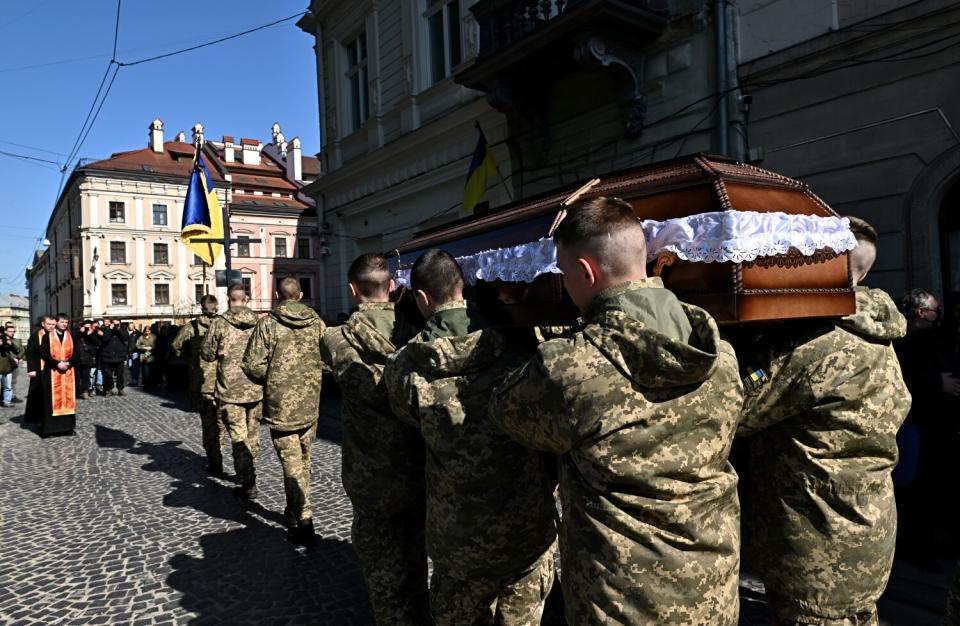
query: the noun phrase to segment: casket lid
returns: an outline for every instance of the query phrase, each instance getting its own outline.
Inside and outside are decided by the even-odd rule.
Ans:
[[[735,211],[772,212],[829,217],[837,215],[803,182],[725,157],[702,153],[600,176],[600,181],[581,197],[614,196],[629,201],[641,219],[663,220],[716,211]],[[586,181],[579,181],[552,191],[505,205],[482,217],[469,216],[460,220],[416,233],[412,239],[395,250],[401,267],[408,267],[423,250],[441,247],[457,257],[493,248],[502,248],[536,241],[546,236],[564,200]]]

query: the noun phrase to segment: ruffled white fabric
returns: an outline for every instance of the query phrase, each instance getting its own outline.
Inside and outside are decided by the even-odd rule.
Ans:
[[[820,250],[829,249],[839,254],[854,249],[857,244],[846,218],[787,214],[779,212],[765,213],[742,211],[726,211],[705,213],[663,221],[647,220],[642,222],[647,241],[648,261],[665,251],[674,252],[680,259],[696,262],[737,262],[752,261],[759,257],[781,255],[795,249],[807,257]],[[466,283],[471,285],[479,281],[532,282],[537,276],[547,273],[561,273],[556,264],[556,250],[552,238],[543,238],[535,242],[481,252],[456,258],[463,270]],[[401,269],[393,276],[397,282],[409,287],[410,269]]]
[[[643,222],[647,240],[648,259],[652,259],[664,251],[674,252],[680,259],[696,262],[737,262],[752,261],[759,257],[781,255],[795,249],[805,256],[809,256],[822,249],[830,249],[839,254],[855,248],[857,244],[847,218],[788,214],[780,212],[764,213],[745,211],[724,211],[706,213],[662,221],[647,220]]]

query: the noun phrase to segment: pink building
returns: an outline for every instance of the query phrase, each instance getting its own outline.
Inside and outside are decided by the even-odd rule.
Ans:
[[[326,252],[321,246],[321,237],[313,199],[303,194],[300,189],[319,175],[318,159],[302,156],[299,138],[285,141],[278,124],[273,124],[271,143],[265,145],[256,139],[225,137],[220,141],[205,141],[204,150],[213,165],[229,184],[228,199],[230,236],[242,240],[231,247],[233,269],[240,271],[254,310],[264,312],[276,305],[275,293],[277,282],[288,275],[299,279],[303,293],[303,302],[319,309],[319,257]],[[242,239],[261,240],[244,244]]]

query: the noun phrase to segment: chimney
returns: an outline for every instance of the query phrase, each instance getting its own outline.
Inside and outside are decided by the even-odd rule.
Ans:
[[[195,146],[198,142],[202,144],[204,136],[203,137],[204,128],[202,124],[198,122],[193,126],[192,131],[192,142]]]
[[[175,141],[182,143],[186,143],[186,137],[184,131],[180,130],[175,137]]]
[[[223,136],[224,154],[224,161],[230,163],[235,162],[236,158],[235,151],[237,147],[232,136]]]
[[[150,136],[149,146],[154,153],[163,153],[163,123],[158,117],[149,125]]]
[[[242,163],[245,165],[260,165],[261,161],[260,151],[262,148],[260,141],[255,139],[241,138],[240,142],[242,153]]]
[[[285,161],[287,176],[290,180],[298,181],[302,180],[302,158],[301,143],[298,137],[294,137],[289,143]]]
[[[286,158],[287,148],[287,143],[280,127],[279,123],[276,122],[271,126],[272,142],[276,149],[278,154],[283,158]]]

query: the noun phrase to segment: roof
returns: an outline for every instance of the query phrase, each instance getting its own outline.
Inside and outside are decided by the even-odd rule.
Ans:
[[[114,153],[110,158],[89,163],[77,169],[81,171],[90,170],[98,170],[130,172],[148,175],[154,174],[189,177],[193,168],[194,147],[190,144],[176,141],[168,141],[163,144],[164,151],[160,153],[155,152],[149,147],[132,151]],[[208,169],[213,180],[222,182],[223,178],[213,167]]]
[[[0,294],[0,307],[4,307],[24,309],[29,309],[29,300],[27,297],[14,294]]]
[[[306,156],[302,156],[302,170],[304,175],[320,176],[321,168],[320,160],[314,157]]]
[[[313,209],[313,203],[299,192],[301,187],[288,179],[284,165],[276,159],[267,145],[261,152],[260,163],[256,165],[244,164],[241,159],[230,162],[225,161],[222,146],[208,141],[204,150],[216,160],[217,168],[231,175],[231,184],[234,191],[231,201],[232,206],[262,209],[267,208],[304,210]],[[271,197],[272,192],[293,196],[285,198]],[[263,192],[264,196],[251,193],[246,193],[254,190]]]

